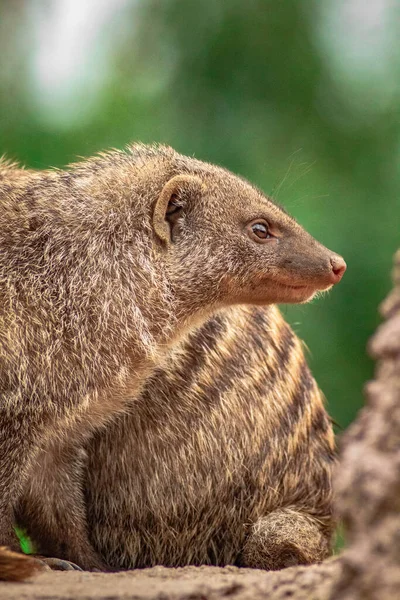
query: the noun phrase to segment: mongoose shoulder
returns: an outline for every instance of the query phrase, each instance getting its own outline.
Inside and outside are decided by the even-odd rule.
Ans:
[[[162,357],[188,331],[222,308],[237,304],[270,304],[278,302],[304,302],[339,281],[346,267],[343,259],[320,245],[277,205],[246,181],[221,168],[178,154],[169,147],[133,145],[124,152],[109,152],[62,171],[24,172],[23,178],[9,176],[12,169],[0,178],[0,450],[0,544],[16,547],[12,515],[32,466],[48,443],[53,447],[70,437],[84,438],[124,407],[128,399],[137,394]],[[85,542],[83,533],[68,557],[90,569],[99,565],[97,556]]]

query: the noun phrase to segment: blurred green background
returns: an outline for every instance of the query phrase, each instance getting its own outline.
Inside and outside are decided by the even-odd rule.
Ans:
[[[362,403],[362,385],[372,374],[372,363],[365,354],[365,343],[379,321],[377,307],[390,287],[391,257],[400,242],[400,54],[397,47],[400,34],[400,5],[389,0],[263,0],[158,0],[0,0],[0,151],[33,168],[59,166],[110,147],[121,148],[132,140],[166,142],[181,152],[223,165],[246,177],[274,196],[320,241],[345,257],[349,269],[341,285],[312,305],[282,308],[310,349],[310,364],[328,399],[330,413],[341,426],[347,426]]]

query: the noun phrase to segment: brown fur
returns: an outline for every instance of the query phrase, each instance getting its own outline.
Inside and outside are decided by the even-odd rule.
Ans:
[[[12,529],[13,511],[36,461],[43,461],[43,450],[51,450],[50,462],[63,443],[87,439],[95,428],[123,409],[128,399],[140,392],[141,387],[165,354],[188,331],[220,309],[238,303],[269,304],[277,302],[304,302],[339,279],[332,276],[332,262],[342,260],[319,244],[290,217],[247,182],[218,167],[179,155],[170,148],[134,145],[124,153],[115,151],[74,166],[68,171],[25,172],[21,178],[11,176],[12,168],[6,164],[0,185],[0,543],[16,547]],[[90,569],[104,565],[87,540],[83,501],[74,480],[63,482],[71,506],[70,539],[66,541],[68,558]],[[266,219],[274,236],[266,243],[257,243],[246,234],[246,223],[258,218]]]
[[[19,553],[13,552],[4,547],[0,547],[0,580],[11,581],[22,581],[35,575],[44,568],[39,561],[31,557]]]
[[[331,513],[331,471],[334,460],[333,432],[319,390],[307,367],[301,344],[274,306],[265,308],[236,307],[222,311],[193,333],[170,353],[163,368],[158,368],[128,412],[94,436],[87,447],[88,464],[80,485],[85,482],[88,526],[93,544],[110,568],[150,567],[155,565],[178,566],[189,564],[238,564],[267,569],[320,561],[329,553],[333,521]],[[41,552],[66,558],[62,546],[66,534],[59,522],[49,519],[49,499],[54,493],[54,473],[60,473],[60,466],[41,465],[34,471],[42,474],[32,479],[19,512],[21,523],[38,543]],[[61,517],[69,511],[68,500],[58,482],[59,494],[55,502]],[[75,454],[71,452],[67,461],[72,465]]]
[[[325,411],[320,393],[308,369],[300,343],[275,307],[263,309],[238,307],[221,313],[192,335],[169,358],[167,367],[156,372],[129,413],[119,419],[104,432],[98,432],[90,442],[86,486],[89,527],[93,544],[110,566],[120,568],[206,564],[216,565],[237,564],[266,569],[275,569],[294,564],[305,564],[321,560],[329,553],[333,522],[331,511],[331,471],[334,461],[334,444],[331,423]]]

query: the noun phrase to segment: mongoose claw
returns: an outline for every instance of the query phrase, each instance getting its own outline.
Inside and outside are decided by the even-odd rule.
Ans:
[[[72,562],[66,560],[55,558],[39,556],[37,559],[52,570],[65,571],[71,571],[75,570],[80,571],[84,570],[76,564]]]

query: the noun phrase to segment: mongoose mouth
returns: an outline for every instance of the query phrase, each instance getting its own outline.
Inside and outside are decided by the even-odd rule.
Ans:
[[[292,289],[298,291],[306,290],[311,291],[317,292],[318,291],[325,291],[331,288],[333,284],[329,284],[322,287],[321,286],[303,285],[293,286],[295,285],[289,285],[283,284],[283,286],[289,288],[287,289]]]
[[[316,294],[326,291],[332,287],[332,284],[317,285],[315,284],[294,285],[281,282],[275,282],[278,294],[281,298],[280,302],[285,303],[305,303],[314,298]]]
[[[326,289],[315,285],[308,284],[298,285],[288,284],[285,282],[278,281],[274,283],[280,287],[291,290],[300,291],[310,290],[317,291],[322,289]],[[329,287],[331,287],[330,284]]]
[[[305,303],[312,299],[316,294],[324,292],[331,288],[333,284],[325,281],[323,284],[321,281],[294,284],[286,282],[288,281],[269,278],[261,278],[254,287],[253,290],[267,288],[265,296],[274,298],[274,303]]]
[[[284,281],[275,281],[276,285],[284,288],[293,290],[298,291],[308,291],[310,292],[325,291],[333,287],[333,283],[328,282],[320,283],[294,284],[296,285],[290,284]]]
[[[285,285],[283,286],[287,287],[291,289],[298,290],[304,289],[310,286],[302,285],[295,285],[281,284],[279,285]]]

